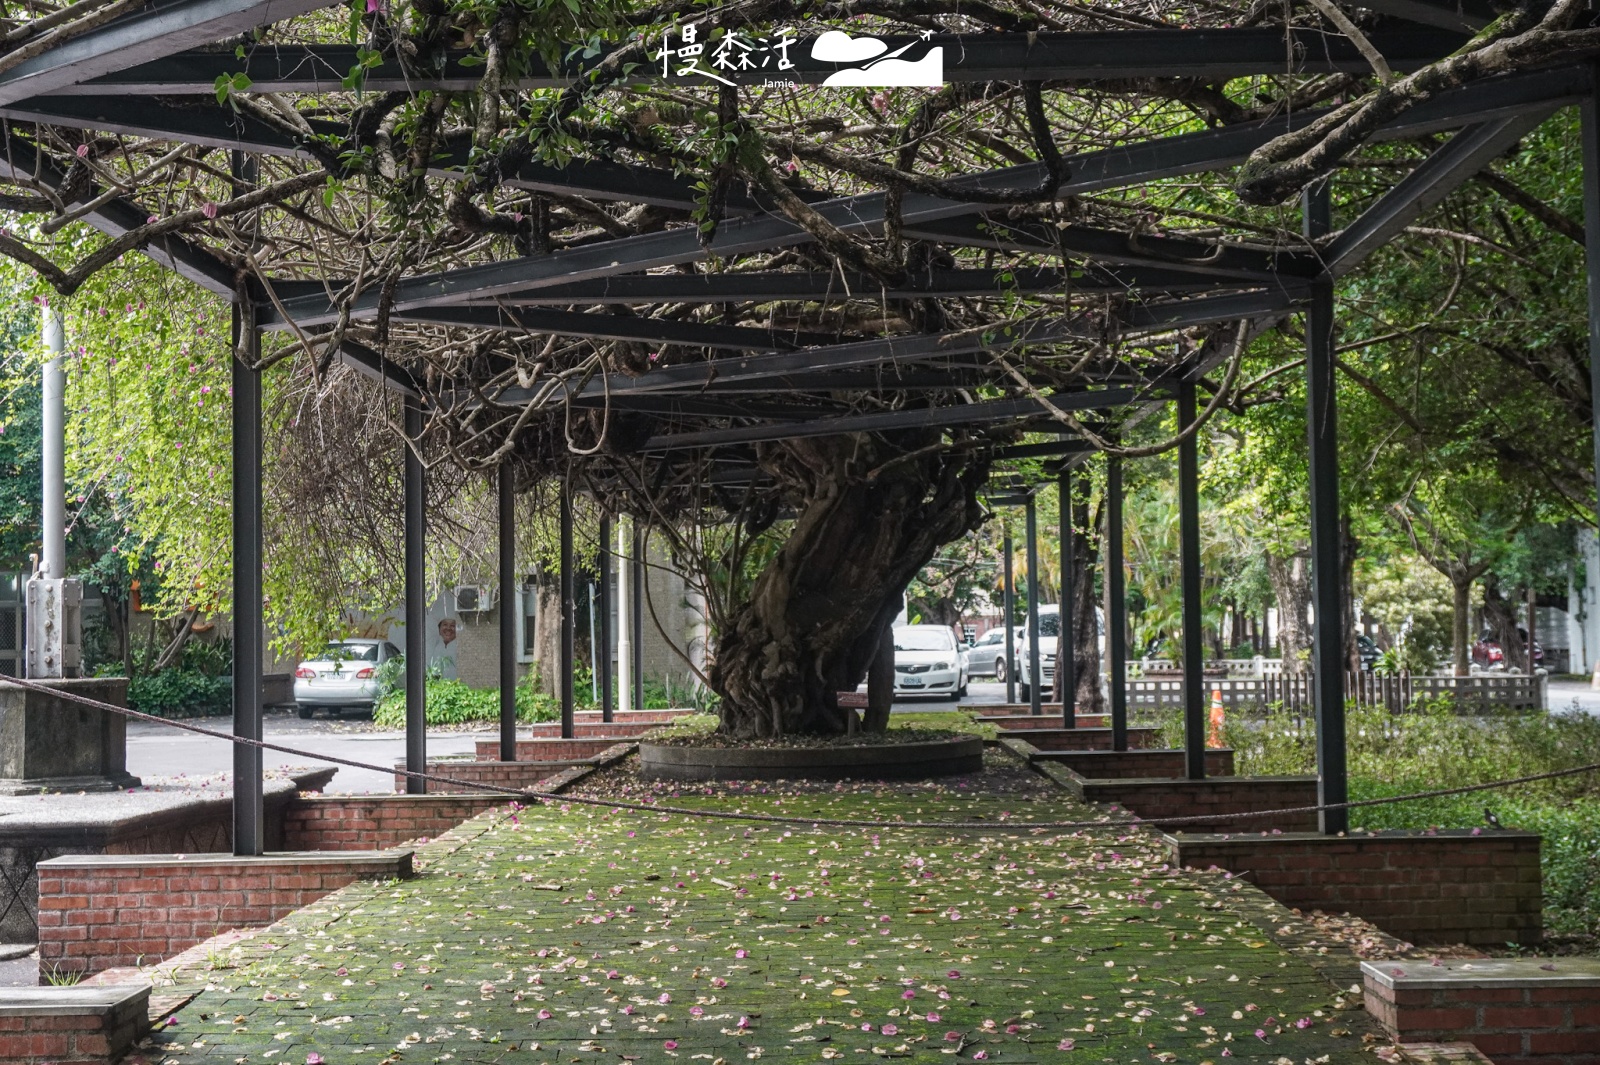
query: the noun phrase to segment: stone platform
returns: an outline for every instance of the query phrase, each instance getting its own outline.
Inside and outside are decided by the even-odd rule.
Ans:
[[[126,771],[125,745],[126,719],[121,715],[62,698],[55,694],[0,681],[0,795],[27,795],[50,791],[112,791],[137,786],[141,782]],[[120,706],[125,704],[128,681],[122,678],[56,679],[46,682],[53,689]]]
[[[37,867],[40,862],[66,855],[138,854],[168,852],[196,853],[231,849],[232,793],[229,777],[171,778],[120,791],[0,797],[0,944],[37,942]],[[321,791],[336,771],[326,768],[268,778],[264,788],[269,848],[282,847],[281,830],[285,812],[300,791]]]

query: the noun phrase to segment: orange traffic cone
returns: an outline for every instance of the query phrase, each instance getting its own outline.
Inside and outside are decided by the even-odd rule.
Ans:
[[[1219,748],[1224,746],[1222,735],[1225,719],[1225,714],[1220,689],[1213,687],[1209,723],[1210,727],[1207,742],[1208,747]]]

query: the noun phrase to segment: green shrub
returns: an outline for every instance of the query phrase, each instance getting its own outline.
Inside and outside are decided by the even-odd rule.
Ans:
[[[491,723],[499,720],[499,689],[473,689],[461,681],[429,678],[426,683],[426,720],[429,725],[455,725],[480,722]],[[530,723],[556,720],[559,716],[559,702],[524,683],[517,688],[517,717],[519,722]],[[372,717],[376,724],[388,727],[403,727],[405,722],[405,694],[403,685],[380,698]]]
[[[231,710],[232,684],[229,676],[210,676],[195,669],[167,669],[157,673],[133,678],[129,685],[128,700],[130,708],[146,713],[169,718],[181,718],[229,714]]]
[[[1375,708],[1347,707],[1347,744],[1352,800],[1367,800],[1559,771],[1600,763],[1600,719],[1584,713],[1503,713],[1488,717],[1463,716],[1445,699],[1399,715]],[[1488,791],[1352,809],[1351,825],[1366,828],[1468,828],[1484,826],[1486,807],[1507,827],[1537,832],[1543,836],[1542,863],[1547,929],[1554,934],[1600,934],[1600,774],[1585,773]],[[1260,713],[1229,713],[1223,740],[1236,750],[1236,771],[1247,776],[1315,772],[1315,725],[1311,716],[1273,707]],[[1158,721],[1166,744],[1182,746],[1181,711],[1164,711]]]

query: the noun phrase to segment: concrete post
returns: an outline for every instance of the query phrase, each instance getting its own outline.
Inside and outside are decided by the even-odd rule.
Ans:
[[[632,608],[631,580],[633,569],[631,554],[632,524],[630,517],[622,516],[617,523],[616,539],[617,573],[617,659],[619,707],[624,712],[634,709],[633,673]]]

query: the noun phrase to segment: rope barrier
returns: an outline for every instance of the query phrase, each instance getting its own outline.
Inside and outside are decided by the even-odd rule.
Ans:
[[[1329,810],[1363,808],[1487,791],[1600,771],[1600,763],[1470,785],[1429,790],[1381,798],[1227,813],[1151,818],[1108,818],[1091,821],[895,821],[843,818],[811,818],[788,815],[705,809],[521,789],[406,769],[385,767],[204,728],[187,722],[160,717],[26,679],[5,677],[4,682],[132,719],[146,721],[216,739],[333,764],[502,795],[510,799],[580,805],[655,814],[816,827],[1037,831],[1064,831],[1113,827],[1162,826],[1256,819]]]

